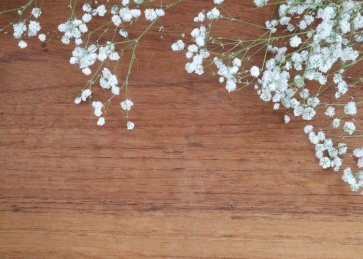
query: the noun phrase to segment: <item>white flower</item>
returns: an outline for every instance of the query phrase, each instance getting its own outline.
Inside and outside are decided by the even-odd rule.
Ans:
[[[340,125],[340,119],[338,118],[336,118],[334,119],[332,124],[333,128],[338,128]]]
[[[173,44],[172,45],[171,47],[173,51],[180,51],[184,49],[185,45],[183,41],[181,40],[179,40]]]
[[[284,115],[284,121],[286,124],[290,122],[290,117],[288,115]]]
[[[39,34],[38,36],[39,40],[43,42],[44,40],[45,42],[46,36],[45,34],[44,34]]]
[[[326,111],[325,114],[326,115],[332,117],[335,115],[335,108],[331,106],[329,106]]]
[[[42,13],[40,8],[33,8],[31,12],[32,15],[36,18],[38,18],[41,14]]]
[[[207,18],[211,20],[216,19],[218,19],[220,16],[220,12],[216,7],[214,8],[210,11],[207,14]]]
[[[338,151],[340,155],[345,154],[347,151],[347,145],[344,143],[339,143],[338,146]]]
[[[97,122],[98,127],[99,126],[103,126],[105,123],[105,118],[103,117],[99,117],[98,121]]]
[[[261,7],[267,4],[268,0],[254,0],[254,2],[257,7]]]
[[[311,125],[307,125],[304,127],[304,131],[307,135],[308,134],[313,131],[313,126]]]
[[[83,90],[81,95],[82,101],[86,101],[86,99],[90,96],[91,96],[92,91],[90,89],[87,89]]]
[[[83,42],[83,40],[79,38],[80,39],[75,39],[75,44],[78,45],[82,44]]]
[[[125,38],[129,37],[128,36],[128,32],[126,30],[122,29],[120,29],[119,33],[121,33],[119,34]]]
[[[63,44],[69,44],[70,43],[70,39],[68,37],[64,36],[63,36],[61,40]]]
[[[92,20],[92,15],[88,13],[85,13],[82,17],[82,21],[84,21],[86,23]]]
[[[14,36],[14,38],[19,39],[22,37],[23,31],[24,33],[27,29],[27,27],[24,22],[21,22],[13,24]]]
[[[120,25],[122,22],[121,18],[117,15],[113,15],[111,19],[114,24],[116,27],[120,26]]]
[[[82,100],[81,97],[76,97],[78,98],[75,98],[74,102],[75,104],[79,104]]]
[[[214,0],[214,4],[220,4],[225,0]]]
[[[91,4],[85,3],[82,8],[84,12],[90,13],[92,10],[91,6],[89,5]]]
[[[90,75],[91,73],[91,69],[88,67],[86,67],[82,69],[82,73],[84,73],[86,75]]]
[[[302,118],[305,120],[310,120],[315,116],[316,112],[312,107],[308,107],[304,109],[302,114]]]
[[[21,40],[20,42],[19,40],[18,46],[21,48],[26,48],[27,47],[27,43],[23,40]]]
[[[107,11],[105,7],[105,5],[102,5],[98,6],[96,10],[99,16],[102,16],[100,17],[104,16]]]
[[[330,167],[330,159],[328,157],[324,157],[320,159],[320,161],[319,165],[323,167],[323,169],[325,169],[329,167]]]
[[[344,125],[343,129],[344,131],[349,133],[350,135],[354,132],[356,128],[353,122],[346,122]]]
[[[135,124],[133,122],[129,121],[127,123],[127,128],[128,130],[132,130],[134,128]]]
[[[126,99],[126,100],[120,103],[121,106],[123,110],[125,110],[129,111],[133,105],[133,103],[130,99]]]
[[[357,157],[358,158],[363,157],[363,149],[361,146],[360,148],[356,148],[353,152],[353,155]]]
[[[235,82],[231,80],[227,80],[226,84],[226,88],[228,92],[232,92],[232,91],[236,90],[236,84]]]
[[[117,86],[112,86],[111,90],[114,95],[119,95],[120,91],[120,88]]]
[[[155,18],[156,20],[158,16],[154,9],[147,9],[144,11],[145,15],[145,19],[151,21],[155,20]]]
[[[28,34],[29,38],[31,36],[36,36],[38,32],[41,28],[39,22],[34,21],[30,21],[29,23],[28,30]]]
[[[358,112],[357,111],[356,103],[352,101],[350,101],[344,108],[344,113],[350,115],[354,115]]]
[[[197,17],[194,18],[194,22],[203,22],[205,18],[205,16],[204,11],[203,11],[199,13]]]
[[[165,11],[162,9],[156,9],[155,11],[158,17],[164,16],[165,15]]]
[[[301,43],[301,38],[295,35],[294,37],[290,38],[290,46],[293,47],[298,47]]]
[[[250,72],[252,76],[257,78],[259,76],[260,72],[259,68],[257,66],[253,66],[250,70]]]
[[[94,111],[94,115],[98,117],[100,117],[102,115],[102,111],[103,105],[100,101],[94,101],[92,102],[92,106],[95,110]]]

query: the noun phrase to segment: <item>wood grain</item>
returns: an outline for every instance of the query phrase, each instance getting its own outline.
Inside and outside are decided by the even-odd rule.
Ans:
[[[56,37],[44,46],[36,39],[28,40],[28,49],[20,50],[12,36],[1,35],[0,66],[0,258],[282,258],[335,258],[344,259],[363,258],[363,199],[358,193],[352,193],[339,174],[319,168],[313,149],[302,130],[303,123],[298,119],[285,126],[283,122],[283,111],[273,111],[271,105],[261,102],[253,90],[246,89],[230,95],[214,77],[200,77],[184,72],[185,59],[183,54],[171,52],[170,45],[193,28],[192,20],[198,11],[211,7],[212,1],[185,0],[179,6],[172,8],[163,20],[165,32],[162,42],[156,29],[145,36],[137,51],[138,65],[130,82],[129,95],[135,104],[127,120],[119,105],[120,99],[113,102],[107,112],[105,127],[98,127],[89,102],[76,106],[73,101],[88,79],[75,67],[68,64],[72,46],[61,45]],[[60,23],[66,20],[69,12],[64,0],[45,1],[42,28],[51,32]],[[258,19],[262,22],[270,13],[262,11],[260,16],[251,15],[252,1],[226,0],[224,7],[247,19]],[[247,37],[254,35],[254,31],[238,31],[237,25],[222,29],[228,33],[238,32]],[[127,131],[124,126],[129,118],[137,124],[133,131]],[[9,7],[11,1],[1,1],[0,8]],[[8,21],[9,16],[0,16],[1,25]],[[95,94],[95,98],[104,96],[99,89]]]

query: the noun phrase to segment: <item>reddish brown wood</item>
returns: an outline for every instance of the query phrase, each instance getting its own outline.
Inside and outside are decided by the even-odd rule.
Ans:
[[[192,19],[200,10],[210,8],[212,1],[185,1],[171,10],[162,21],[166,30],[162,42],[156,29],[145,37],[137,52],[139,65],[130,82],[129,96],[135,103],[128,118],[137,124],[133,131],[125,130],[126,118],[119,106],[120,99],[114,101],[107,112],[105,127],[98,127],[89,102],[76,106],[73,101],[87,80],[76,66],[69,66],[71,47],[60,44],[56,37],[44,46],[37,40],[29,40],[27,49],[20,50],[12,36],[0,35],[0,114],[0,258],[281,258],[361,258],[363,250],[362,196],[351,192],[338,173],[320,170],[311,145],[302,130],[304,124],[298,119],[287,125],[283,123],[283,111],[273,111],[271,105],[261,102],[253,90],[246,89],[230,95],[215,78],[189,75],[184,71],[184,54],[171,52],[170,46],[183,32],[187,34],[193,27]],[[68,17],[67,0],[45,1],[43,27],[51,31]],[[252,11],[252,1],[226,0],[225,7],[241,17],[263,21],[270,14],[264,10],[258,18]],[[228,33],[241,33],[241,37],[254,36],[254,31],[241,31],[237,25],[221,28]],[[10,6],[10,1],[4,1],[0,7]],[[94,98],[104,96],[99,89]]]

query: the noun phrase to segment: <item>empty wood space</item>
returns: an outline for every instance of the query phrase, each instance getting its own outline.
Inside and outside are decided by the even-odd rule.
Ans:
[[[200,76],[187,73],[184,68],[186,61],[184,53],[172,52],[170,46],[185,33],[188,40],[191,30],[199,25],[192,20],[202,9],[207,10],[213,6],[212,0],[185,0],[169,10],[161,21],[165,29],[162,40],[157,25],[141,40],[136,52],[137,64],[132,71],[128,96],[134,103],[128,118],[120,106],[124,93],[113,99],[105,115],[106,123],[103,127],[97,126],[90,99],[76,106],[73,101],[90,78],[82,74],[78,66],[69,64],[74,42],[68,45],[61,44],[59,31],[50,41],[43,45],[37,38],[29,38],[27,49],[19,49],[10,29],[8,36],[0,34],[0,258],[68,258],[246,258],[277,258],[281,259],[316,258],[358,259],[363,257],[363,197],[358,193],[353,193],[338,173],[321,169],[315,156],[314,148],[303,131],[304,122],[298,117],[288,124],[283,123],[284,110],[274,111],[271,103],[263,103],[251,87],[232,93],[227,92],[216,76]],[[50,34],[69,17],[68,0],[45,0],[44,13],[40,20],[43,29]],[[253,11],[253,0],[225,0],[224,8],[239,17],[264,23],[270,16],[269,10]],[[229,34],[240,33],[242,38],[257,35],[254,30],[241,30],[239,24],[231,23],[229,27],[215,27]],[[0,1],[0,10],[20,5],[23,1]],[[104,93],[97,85],[93,95],[94,101],[105,97]],[[10,15],[1,15],[0,26],[10,22]],[[135,128],[130,131],[125,128],[128,120],[135,122]],[[146,23],[141,21],[135,24],[135,30]],[[85,3],[79,0],[78,9]]]

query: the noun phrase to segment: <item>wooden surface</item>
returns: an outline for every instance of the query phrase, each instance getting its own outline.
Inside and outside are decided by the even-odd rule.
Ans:
[[[363,257],[363,200],[359,193],[353,193],[341,179],[341,175],[319,167],[313,149],[302,129],[303,123],[296,119],[286,126],[283,122],[283,111],[273,111],[271,105],[261,102],[253,90],[245,90],[230,94],[214,78],[191,76],[184,71],[185,55],[170,51],[170,45],[179,38],[180,33],[189,33],[193,27],[191,21],[199,10],[209,8],[211,1],[185,0],[183,4],[171,9],[163,21],[166,31],[161,42],[156,29],[147,35],[137,50],[138,66],[131,79],[129,95],[135,104],[128,116],[137,125],[133,131],[125,130],[126,118],[119,106],[120,99],[113,102],[107,112],[105,127],[98,127],[89,101],[78,106],[72,103],[87,80],[76,67],[68,64],[72,46],[61,45],[56,37],[45,46],[35,39],[28,40],[28,49],[20,50],[12,36],[0,35],[0,176],[0,258],[269,258],[328,258],[351,259]],[[43,19],[43,28],[51,32],[61,22],[65,21],[69,12],[63,1],[46,1]],[[225,7],[249,17],[253,1],[226,0]],[[93,97],[101,97],[103,93],[99,89]]]

